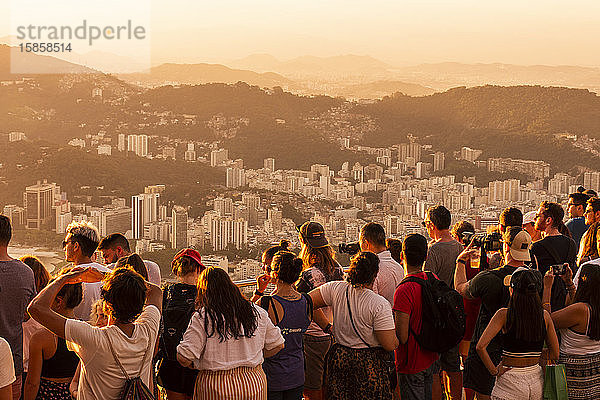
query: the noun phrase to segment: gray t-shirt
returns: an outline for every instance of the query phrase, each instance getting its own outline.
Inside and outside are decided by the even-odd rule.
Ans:
[[[429,247],[424,269],[435,273],[439,279],[447,283],[452,288],[454,288],[454,273],[456,266],[456,261],[457,257],[463,250],[463,245],[455,240],[447,242],[433,242]]]
[[[23,372],[23,337],[22,324],[26,309],[30,302],[36,296],[35,287],[35,283],[33,271],[26,265],[18,260],[12,260],[10,261],[0,261],[0,336],[6,339],[10,346],[13,356],[15,373],[18,377]]]

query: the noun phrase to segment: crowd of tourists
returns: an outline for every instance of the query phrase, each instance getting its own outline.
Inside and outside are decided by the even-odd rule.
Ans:
[[[360,229],[357,250],[346,267],[341,266],[321,224],[310,221],[298,227],[300,247],[296,253],[286,239],[264,250],[261,260],[263,269],[251,298],[245,297],[224,269],[204,266],[199,251],[184,248],[175,255],[170,265],[174,282],[161,286],[160,266],[133,253],[125,236],[115,233],[101,239],[96,228],[88,222],[72,222],[62,243],[68,265],[52,277],[35,255],[14,259],[7,252],[12,233],[10,219],[0,215],[0,400],[69,399],[267,399],[271,400],[372,399],[432,400],[445,399],[543,399],[545,375],[555,364],[564,366],[568,399],[600,399],[600,199],[590,191],[570,194],[567,206],[568,220],[561,204],[543,201],[537,210],[526,212],[512,206],[503,210],[496,225],[479,235],[470,221],[452,221],[451,211],[440,205],[427,209],[423,223],[429,237],[412,233],[400,240],[387,237],[382,225],[370,221]]]

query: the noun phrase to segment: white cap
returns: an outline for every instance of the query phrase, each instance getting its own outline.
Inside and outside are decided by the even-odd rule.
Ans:
[[[530,223],[534,223],[536,218],[537,212],[536,210],[528,212],[523,216],[523,225]]]

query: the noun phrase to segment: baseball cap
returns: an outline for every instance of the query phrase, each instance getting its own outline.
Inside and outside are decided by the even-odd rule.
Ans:
[[[319,223],[311,221],[308,221],[301,225],[296,227],[303,239],[310,247],[315,248],[320,248],[328,246],[329,242],[325,236],[324,227]]]
[[[534,211],[527,212],[523,217],[523,225],[535,222],[537,211],[534,210]]]
[[[507,275],[504,279],[504,285],[512,287],[514,291],[525,292],[540,292],[543,287],[543,281],[541,273],[539,271],[526,267],[518,267],[511,275]]]
[[[200,266],[200,270],[206,269],[205,268],[205,267],[201,261],[201,256],[199,252],[193,249],[188,248],[180,250],[174,257],[171,263],[172,265],[177,259],[182,257],[185,256],[189,257],[196,261]]]
[[[531,261],[529,249],[531,245],[532,241],[531,236],[524,230],[520,230],[512,239],[511,236],[512,229],[506,231],[504,235],[503,240],[509,247],[509,252],[512,258],[517,261]]]

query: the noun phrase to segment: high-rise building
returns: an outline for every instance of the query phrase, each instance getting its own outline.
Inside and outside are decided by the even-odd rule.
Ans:
[[[311,165],[311,171],[319,174],[319,176],[323,176],[330,177],[330,168],[328,165],[318,164],[313,164],[315,165]]]
[[[415,163],[420,161],[421,157],[422,147],[419,143],[410,142],[412,143],[406,143],[400,144],[398,151],[398,155],[399,161],[406,162],[407,157],[412,157]]]
[[[505,173],[518,172],[526,175],[534,179],[541,179],[548,178],[550,174],[550,165],[543,161],[527,160],[504,158],[489,158],[487,163],[489,172],[501,172]]]
[[[520,180],[514,179],[502,181],[493,181],[488,184],[488,199],[489,203],[506,201],[514,202],[520,200]]]
[[[218,212],[220,216],[232,215],[233,211],[233,200],[230,198],[218,197],[214,199],[213,203],[213,209]]]
[[[248,210],[248,216],[249,214],[248,222],[250,226],[256,226],[258,223],[258,211],[261,205],[260,196],[255,194],[249,193],[242,193],[242,203],[247,206]]]
[[[22,132],[21,132],[14,131],[9,133],[9,142],[13,142],[25,140],[26,139],[26,135]]]
[[[143,237],[144,231],[144,225],[158,220],[159,194],[157,193],[145,193],[132,196],[132,215],[131,219],[132,239],[139,239]]]
[[[263,163],[264,169],[274,172],[275,170],[275,159],[273,158],[266,158]]]
[[[472,149],[468,147],[462,147],[461,149],[460,158],[467,161],[474,163],[477,159],[483,152],[482,150],[474,149]]]
[[[3,209],[2,214],[8,217],[11,221],[12,226],[16,229],[20,229],[24,227],[26,223],[26,213],[25,208],[15,205],[6,205]]]
[[[246,177],[245,170],[235,167],[227,168],[226,175],[226,186],[229,188],[237,188],[246,186]]]
[[[118,134],[118,144],[117,148],[119,152],[121,152],[125,151],[125,145],[126,147],[125,140],[125,134]]]
[[[227,161],[228,159],[228,150],[226,149],[219,149],[211,151],[210,156],[210,163],[211,167],[215,167],[221,165]]]
[[[331,192],[331,188],[330,177],[328,176],[320,176],[320,187],[322,192],[324,196],[329,196]]]
[[[174,147],[170,146],[166,146],[162,148],[162,154],[164,158],[170,158],[174,160],[176,157],[176,150]]]
[[[102,144],[97,147],[97,154],[100,155],[106,155],[110,156],[112,152],[112,148],[110,145],[106,144]]]
[[[188,143],[186,152],[184,154],[184,160],[187,161],[196,161],[197,157],[196,155],[195,146],[193,142],[192,143]]]
[[[52,229],[54,213],[52,208],[54,204],[54,200],[55,194],[60,193],[60,188],[54,183],[48,183],[45,179],[43,182],[39,181],[34,185],[26,187],[24,195],[24,207],[26,211],[26,229],[40,229],[45,228]]]
[[[112,207],[110,208],[106,208],[102,210],[100,218],[99,227],[100,235],[104,237],[112,233],[119,233],[126,235],[128,231],[130,231],[132,227],[131,223],[132,219],[132,209],[128,207]]]
[[[154,185],[150,185],[145,187],[144,189],[144,193],[149,194],[153,193],[156,194],[156,193],[161,194],[165,192],[166,188],[167,187],[163,184],[158,184]]]
[[[127,138],[128,144],[127,148],[129,152],[134,152],[137,156],[144,157],[148,156],[148,136],[143,134],[139,135],[128,135]]]
[[[445,167],[445,154],[442,152],[435,152],[433,155],[433,171],[440,171],[444,169]]]
[[[227,249],[228,245],[232,244],[236,249],[240,249],[246,246],[248,241],[248,233],[247,235],[248,222],[242,219],[236,220],[230,217],[217,217],[212,220],[211,231],[211,243],[214,251],[219,251]]]
[[[430,163],[422,162],[417,162],[416,164],[415,177],[417,179],[423,179],[429,177],[429,174],[431,169],[431,165]]]
[[[268,219],[270,222],[272,229],[276,232],[278,232],[282,230],[282,211],[277,209],[268,209]]]
[[[188,226],[188,214],[186,209],[180,206],[174,206],[172,210],[172,227],[171,244],[174,249],[180,249],[184,248],[188,246],[187,234]]]
[[[584,175],[584,187],[587,189],[591,189],[597,192],[600,192],[600,172],[596,171],[592,171],[594,172],[585,172]]]

